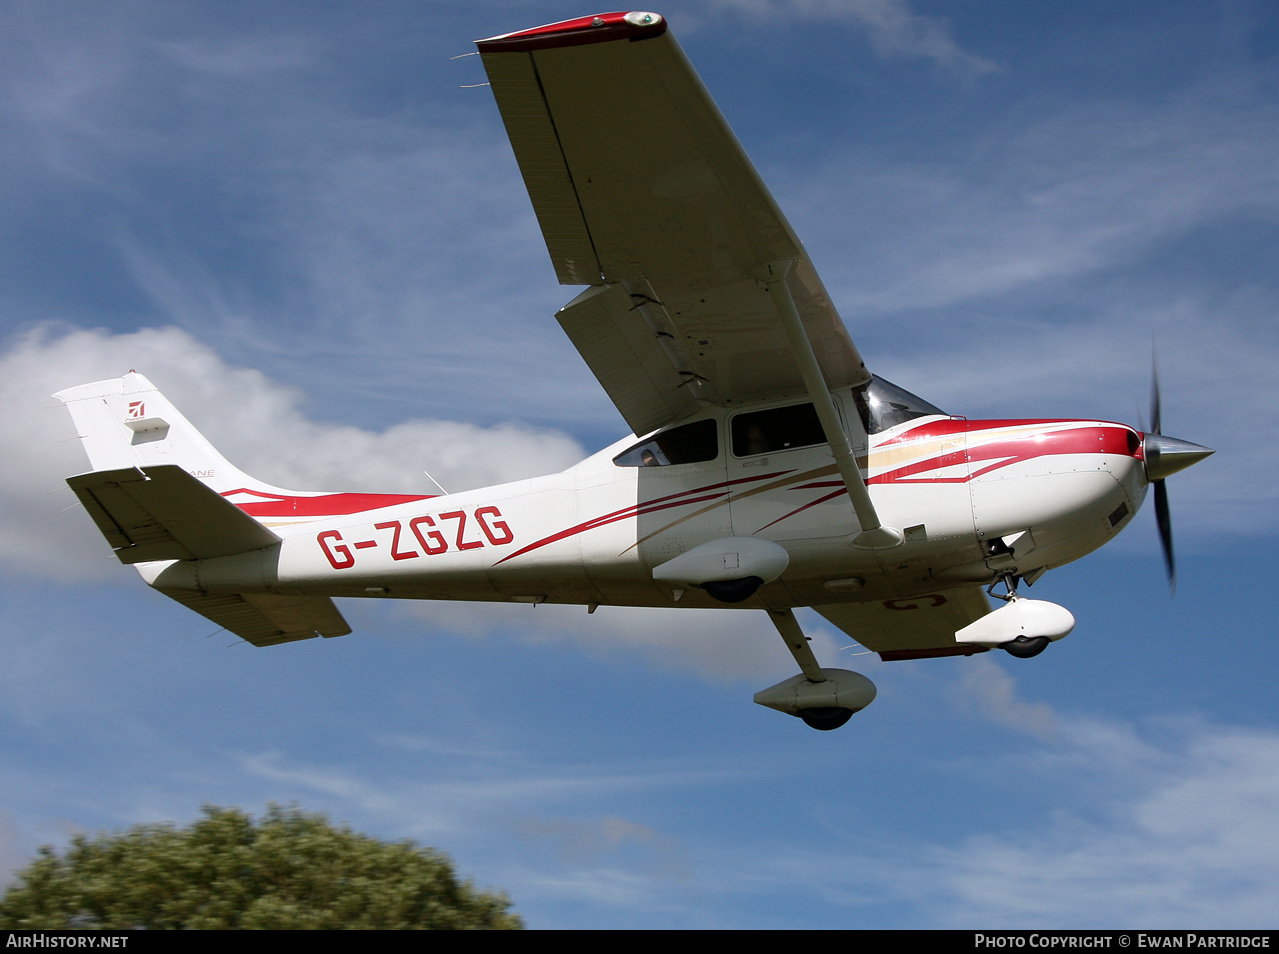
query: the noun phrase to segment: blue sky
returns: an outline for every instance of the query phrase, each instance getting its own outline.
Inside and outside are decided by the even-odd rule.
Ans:
[[[1034,592],[1075,612],[1077,631],[1034,661],[988,656],[884,665],[806,616],[823,663],[860,669],[879,685],[879,700],[836,733],[818,733],[750,702],[752,693],[793,673],[786,650],[761,614],[346,602],[355,635],[255,650],[145,587],[115,560],[61,481],[87,465],[53,390],[137,369],[149,375],[238,466],[277,484],[327,490],[430,491],[423,468],[452,490],[559,469],[622,435],[626,428],[551,316],[576,290],[557,286],[491,97],[476,58],[449,60],[478,38],[599,10],[546,3],[0,3],[0,371],[8,458],[0,473],[0,870],[78,832],[196,815],[201,804],[295,802],[375,835],[438,845],[477,883],[503,886],[532,927],[1274,927],[1279,878],[1279,711],[1275,696],[1279,346],[1279,15],[1263,2],[906,3],[899,0],[705,0],[660,8],[801,236],[870,367],[956,414],[1140,419],[1158,346],[1166,433],[1216,447],[1217,456],[1170,481],[1181,575],[1175,601],[1167,593],[1150,513],[1102,552],[1046,576]]]

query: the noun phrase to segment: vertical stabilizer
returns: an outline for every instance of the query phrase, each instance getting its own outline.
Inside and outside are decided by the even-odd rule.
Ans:
[[[122,377],[66,389],[53,395],[67,406],[89,458],[93,472],[70,478],[68,483],[122,562],[136,566],[149,584],[257,647],[321,636],[341,636],[351,631],[330,598],[270,592],[269,574],[246,575],[242,592],[236,585],[214,593],[199,583],[198,561],[244,558],[248,563],[274,569],[281,538],[269,527],[284,527],[333,514],[403,502],[405,495],[358,495],[291,492],[256,481],[229,463],[189,421],[142,375],[132,371]],[[186,566],[190,581],[175,585],[165,584],[162,573],[174,566]]]
[[[107,473],[110,482],[133,484],[118,473],[129,469],[141,473],[160,466],[177,466],[253,518],[276,529],[338,515],[378,509],[432,497],[428,494],[336,493],[286,490],[253,478],[229,463],[212,445],[145,376],[132,371],[122,377],[66,389],[53,395],[68,407],[95,474]]]
[[[132,371],[122,377],[66,389],[53,396],[67,405],[95,472],[175,463],[219,493],[252,486],[266,490],[279,491],[249,477],[229,463],[213,446],[145,376]]]

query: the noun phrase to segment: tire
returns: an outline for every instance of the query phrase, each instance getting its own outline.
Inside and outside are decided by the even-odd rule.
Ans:
[[[1049,638],[1044,636],[1030,637],[1020,636],[1014,640],[1001,644],[1000,648],[1017,658],[1031,658],[1042,652],[1050,643]]]
[[[843,726],[854,715],[854,710],[838,707],[822,707],[799,710],[799,716],[808,726],[821,731],[829,731]]]

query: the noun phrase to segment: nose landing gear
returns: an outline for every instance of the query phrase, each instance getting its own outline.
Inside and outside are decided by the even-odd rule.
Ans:
[[[1000,645],[999,647],[1016,658],[1031,658],[1039,654],[1050,644],[1051,640],[1045,636],[1039,636],[1033,637],[1019,636],[1014,639]]]
[[[1006,589],[1006,594],[993,593],[995,583],[988,590],[989,594],[1005,601],[1005,605],[958,631],[955,636],[957,642],[983,645],[993,648],[1001,648],[1016,658],[1031,658],[1042,652],[1051,642],[1062,638],[1072,630],[1075,624],[1074,616],[1063,607],[1050,602],[1023,598],[1016,591],[1017,577],[1006,573],[1002,579]]]

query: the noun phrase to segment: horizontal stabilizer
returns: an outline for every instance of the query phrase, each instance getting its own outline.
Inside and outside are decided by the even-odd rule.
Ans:
[[[325,597],[291,596],[256,594],[205,595],[195,591],[161,589],[165,594],[252,644],[261,647],[322,636],[335,637],[349,634],[351,629],[331,599]]]
[[[279,537],[179,466],[170,464],[94,472],[69,478],[67,482],[125,565],[151,561],[201,559],[233,555],[278,544]]]

